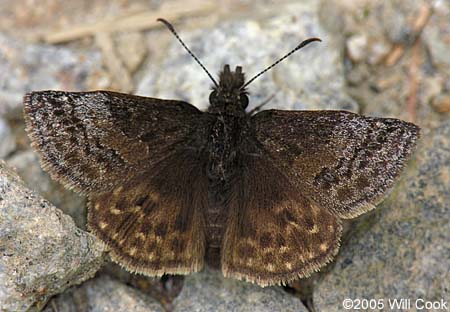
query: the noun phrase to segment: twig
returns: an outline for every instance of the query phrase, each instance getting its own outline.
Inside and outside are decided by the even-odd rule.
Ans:
[[[96,35],[94,34],[101,32],[109,33],[121,31],[136,31],[154,28],[161,27],[161,23],[157,22],[156,19],[163,16],[165,18],[172,21],[185,17],[194,16],[205,14],[214,9],[212,3],[204,2],[193,2],[187,7],[183,6],[171,7],[164,6],[159,11],[147,11],[140,13],[115,18],[101,21],[91,25],[83,25],[72,27],[70,29],[57,32],[48,33],[43,36],[43,40],[48,43],[60,43],[75,40],[83,37]]]
[[[105,64],[109,71],[112,77],[114,82],[118,84],[121,92],[131,92],[134,87],[132,78],[130,74],[122,62],[120,58],[116,53],[113,41],[109,33],[102,32],[96,34],[95,38],[97,43],[102,51],[103,57]]]
[[[414,36],[414,44],[416,43],[428,21],[432,14],[432,7],[428,4],[424,4],[420,9],[418,14],[414,21],[414,22],[411,26],[411,30]],[[404,53],[405,49],[404,44],[395,44],[390,52],[386,58],[385,63],[387,66],[391,66],[395,65]]]
[[[409,73],[409,94],[407,104],[407,109],[410,121],[413,122],[416,120],[416,115],[417,99],[419,88],[420,81],[419,76],[420,72],[419,68],[421,59],[420,58],[420,40],[417,40],[414,45],[412,50],[412,54]]]

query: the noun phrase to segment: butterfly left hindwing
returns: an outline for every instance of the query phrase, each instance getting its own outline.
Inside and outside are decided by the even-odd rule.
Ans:
[[[203,212],[208,204],[207,191],[207,179],[204,173],[202,159],[192,151],[187,150],[178,152],[162,161],[151,171],[145,171],[127,183],[118,187],[111,192],[89,196],[89,204],[88,227],[111,248],[112,258],[129,270],[154,276],[166,273],[177,274],[185,274],[197,271],[203,267],[205,251],[204,221]],[[198,162],[193,165],[194,160]]]

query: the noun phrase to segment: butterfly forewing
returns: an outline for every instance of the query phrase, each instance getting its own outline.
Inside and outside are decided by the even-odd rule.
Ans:
[[[39,153],[44,168],[50,172],[54,178],[62,182],[67,186],[81,191],[86,194],[111,190],[127,181],[146,168],[150,168],[175,150],[184,146],[187,142],[191,142],[197,127],[201,122],[202,113],[193,106],[184,102],[155,99],[105,91],[81,92],[42,91],[26,94],[24,101],[25,122],[33,145]]]
[[[342,218],[351,218],[371,209],[386,193],[393,185],[395,180],[400,174],[418,138],[419,128],[413,124],[396,119],[367,117],[344,111],[291,111],[267,110],[253,116],[252,125],[257,139],[268,156],[290,179],[301,190],[303,195]]]

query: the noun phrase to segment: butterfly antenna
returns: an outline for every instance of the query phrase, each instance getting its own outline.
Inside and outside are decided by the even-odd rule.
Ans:
[[[181,39],[177,33],[172,25],[166,20],[162,18],[158,18],[157,21],[162,22],[173,34],[181,44],[194,59],[201,67],[206,73],[213,82],[216,87],[218,88],[219,86],[218,84],[209,72],[205,67],[194,54],[190,50]]]
[[[274,67],[288,57],[294,53],[307,45],[312,42],[317,41],[321,42],[322,40],[318,38],[309,38],[300,43],[298,46],[288,53],[279,59],[271,65],[256,75],[241,87],[241,90],[245,88],[247,86],[257,78]]]

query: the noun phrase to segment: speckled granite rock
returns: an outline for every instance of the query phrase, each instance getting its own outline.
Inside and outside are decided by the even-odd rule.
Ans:
[[[119,312],[123,311],[144,312],[163,312],[164,310],[157,301],[135,289],[113,279],[107,276],[102,276],[91,280],[78,287],[73,288],[54,298],[49,302],[43,312],[51,312],[55,311],[62,312],[80,311],[93,312],[110,311]]]
[[[92,276],[103,262],[103,245],[91,235],[78,229],[71,218],[60,211],[31,191],[25,188],[19,177],[0,162],[0,306],[0,311],[22,311],[41,308],[49,297],[62,291],[70,286],[78,284]]]
[[[7,156],[13,151],[14,151],[16,145],[15,143],[15,139],[12,135],[11,129],[10,128],[4,119],[0,118],[0,159],[1,159]]]
[[[268,287],[264,288],[245,282],[238,281],[234,279],[224,278],[220,272],[207,269],[205,271],[191,275],[186,277],[183,289],[174,302],[174,312],[181,312],[196,311],[200,312],[217,311],[257,311],[261,312],[278,311],[307,311],[300,300],[289,294],[280,287]]]
[[[71,90],[83,90],[92,87],[100,87],[107,84],[101,80],[107,79],[102,72],[101,65],[100,53],[76,51],[68,48],[57,47],[47,45],[31,44],[16,40],[0,33],[0,115],[1,115],[13,109],[22,107],[22,98],[25,93],[32,90],[52,89]]]
[[[71,216],[74,220],[77,226],[82,229],[86,229],[86,209],[85,198],[78,194],[65,188],[59,183],[50,178],[49,174],[42,169],[36,153],[30,149],[25,151],[16,153],[11,157],[7,159],[7,163],[9,166],[14,168],[29,188],[35,191],[65,213]]]
[[[264,108],[301,109],[345,109],[357,111],[357,106],[343,91],[344,83],[340,49],[320,25],[317,15],[318,1],[303,1],[299,3],[274,5],[272,15],[259,21],[253,20],[227,22],[213,26],[213,28],[199,30],[189,34],[180,27],[178,29],[181,37],[211,73],[216,78],[225,64],[229,64],[233,71],[236,65],[242,66],[248,80],[305,39],[311,37],[320,37],[324,42],[314,43],[298,52],[252,83],[248,89],[250,93],[250,109],[275,94],[274,98]],[[137,94],[156,97],[185,100],[202,109],[206,108],[212,83],[203,71],[174,38],[162,65],[152,63],[138,86]]]
[[[364,224],[360,224],[361,228],[348,242],[346,247],[342,249],[333,271],[326,276],[315,291],[315,305],[319,311],[342,311],[342,301],[346,298],[384,299],[386,303],[388,299],[403,298],[433,300],[450,300],[450,236],[450,120],[436,130],[424,135],[415,160],[410,165],[409,170],[394,192],[372,216],[377,221],[370,229],[364,228]]]

